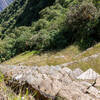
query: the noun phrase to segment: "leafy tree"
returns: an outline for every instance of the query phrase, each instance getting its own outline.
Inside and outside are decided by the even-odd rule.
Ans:
[[[77,38],[77,36],[81,36],[82,38],[86,36],[88,36],[92,33],[92,29],[95,27],[98,22],[98,13],[97,9],[93,4],[92,2],[87,3],[89,2],[82,2],[80,5],[71,7],[71,9],[67,14],[67,21],[66,22],[68,27],[69,25],[69,31],[71,28],[72,32],[77,32],[77,35],[75,33],[74,37],[75,35]]]

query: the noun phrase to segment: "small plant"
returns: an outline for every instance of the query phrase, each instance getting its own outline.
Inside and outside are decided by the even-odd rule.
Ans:
[[[0,82],[2,82],[4,78],[3,74],[0,72]]]

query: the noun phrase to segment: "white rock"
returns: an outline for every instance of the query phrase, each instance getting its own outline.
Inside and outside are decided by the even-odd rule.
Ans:
[[[86,80],[94,80],[98,77],[100,76],[99,74],[94,71],[92,70],[94,69],[89,68],[91,69],[89,69],[85,72],[81,74],[81,75],[77,77],[77,79]]]
[[[73,73],[75,76],[76,77],[80,76],[83,72],[80,68],[75,68],[77,69],[73,70]]]
[[[18,75],[14,78],[17,80],[21,79],[23,75],[21,74],[19,75]]]

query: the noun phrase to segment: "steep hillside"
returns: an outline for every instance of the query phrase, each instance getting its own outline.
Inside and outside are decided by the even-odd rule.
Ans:
[[[72,44],[78,45],[80,49],[80,50],[84,50],[91,46],[100,41],[100,30],[99,26],[100,22],[100,9],[99,11],[100,6],[100,2],[96,0],[87,0],[83,1],[77,0],[30,0],[15,0],[11,5],[0,14],[0,60],[1,62],[13,57],[14,56],[23,52],[28,51],[36,50],[40,52],[60,49],[64,48]]]
[[[14,0],[14,2],[2,12],[0,14],[0,73],[0,88],[0,99],[2,98],[5,100],[20,100],[77,100],[86,100],[84,99],[91,100],[89,99],[100,100],[100,87],[95,87],[96,80],[90,81],[85,81],[77,80],[77,76],[75,75],[80,73],[79,71],[81,70],[81,74],[88,69],[91,68],[100,74],[100,0]],[[74,73],[76,68],[78,68],[78,72]],[[66,99],[60,98],[61,97],[65,97]],[[9,4],[9,2],[6,3]],[[7,0],[10,1],[12,0]]]
[[[38,19],[39,15],[38,15],[40,11],[44,8],[53,4],[55,0],[50,0],[52,1],[48,0],[43,1],[45,0],[15,0],[13,4],[8,7],[5,11],[0,14],[0,20],[1,26],[5,21],[5,23],[10,25],[7,25],[7,28],[10,28],[16,26],[30,26],[32,22],[33,21]]]
[[[2,10],[9,6],[9,4],[10,4],[14,1],[12,0],[0,0],[0,11],[4,11]]]

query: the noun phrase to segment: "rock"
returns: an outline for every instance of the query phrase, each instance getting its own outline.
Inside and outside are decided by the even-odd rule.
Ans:
[[[61,56],[55,56],[55,58],[65,58],[65,56],[63,55]]]
[[[8,85],[12,87],[19,86],[18,89],[20,89],[20,87],[24,87],[25,88],[24,91],[27,88],[31,90],[39,91],[38,92],[40,98],[41,98],[41,96],[45,98],[55,99],[55,97],[59,97],[64,98],[61,100],[100,100],[99,97],[100,95],[97,89],[92,86],[92,85],[85,81],[79,82],[81,81],[75,80],[73,80],[75,75],[74,75],[72,70],[66,67],[55,66],[39,67],[33,67],[35,66],[28,68],[30,67],[24,66],[18,66],[12,67],[4,66],[0,66],[0,69],[4,70],[7,69],[7,70],[4,74],[7,83],[10,83],[6,85]],[[89,75],[86,79],[89,78],[90,80],[91,76],[95,75],[96,72],[92,71],[94,70],[90,70],[85,72],[85,76],[84,74],[81,74],[85,77],[86,74]],[[91,74],[90,76],[91,72],[93,72],[92,75]],[[42,100],[44,100],[44,99],[40,99]],[[37,100],[36,97],[35,99]]]
[[[64,87],[59,91],[58,96],[65,98],[65,100],[92,100],[94,99],[90,96],[84,93],[83,91],[86,87],[82,85],[80,85],[80,84],[76,82],[73,82],[67,86]]]
[[[100,85],[100,78],[99,76],[96,80],[96,82],[95,86],[99,87]]]
[[[100,76],[99,74],[94,71],[94,70],[90,68],[91,69],[89,69],[83,73],[79,76],[78,75],[77,79],[84,80],[94,80],[98,77]]]
[[[0,95],[0,100],[7,100],[7,98],[5,98],[1,93]]]
[[[69,74],[73,71],[69,68],[67,67],[66,67],[65,66],[62,70]]]
[[[91,86],[87,91],[88,93],[96,97],[97,96],[98,98],[99,94],[99,89],[98,91],[95,87]],[[100,100],[100,97],[99,98]]]
[[[85,81],[83,81],[79,83],[81,84],[87,87],[87,88],[93,85]]]
[[[73,70],[73,73],[75,76],[76,77],[80,76],[83,72],[80,68],[77,68]]]

